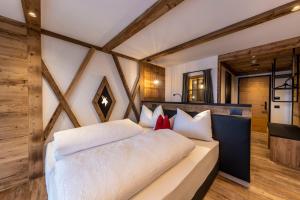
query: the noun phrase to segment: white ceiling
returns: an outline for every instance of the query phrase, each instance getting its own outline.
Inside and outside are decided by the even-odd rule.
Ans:
[[[242,20],[263,12],[292,1],[293,0],[253,0],[249,1],[233,0],[186,0],[164,15],[115,49],[115,51],[140,59],[190,40]],[[102,46],[116,35],[149,7],[154,4],[157,0],[72,0],[42,0],[42,27],[48,30],[52,31],[87,42],[100,46]],[[300,27],[295,24],[300,21],[300,14],[298,12],[224,37],[182,51],[159,59],[154,62],[167,66],[190,61],[209,56],[222,54],[292,37],[300,36]],[[0,15],[24,22],[24,18],[21,4],[21,0],[0,0]]]
[[[300,11],[268,22],[234,33],[212,41],[202,44],[193,47],[164,57],[161,57],[154,61],[154,63],[164,66],[171,66],[215,55],[220,55],[231,52],[245,49],[278,41],[291,38],[300,36],[300,26],[298,25],[300,21]]]
[[[25,17],[24,19],[23,11],[22,7],[21,0],[0,0],[0,15],[13,19],[18,21],[25,22]]]
[[[115,49],[117,51],[134,57],[140,59],[161,51],[182,43],[206,34],[258,14],[291,1],[289,0],[250,0],[246,1],[242,0],[185,0],[185,1],[172,10],[138,33]]]
[[[157,1],[155,0],[82,0],[42,0],[42,27],[49,30],[97,45],[102,46],[121,31],[124,28],[145,11],[149,7]]]

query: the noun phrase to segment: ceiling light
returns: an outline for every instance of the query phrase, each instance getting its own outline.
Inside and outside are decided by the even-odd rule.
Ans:
[[[31,11],[27,13],[29,14],[28,15],[34,18],[38,17],[37,16],[35,12]]]
[[[291,11],[294,12],[300,10],[300,5],[297,5],[293,7]]]

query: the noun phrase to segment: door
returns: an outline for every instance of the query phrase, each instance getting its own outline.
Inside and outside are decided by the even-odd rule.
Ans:
[[[269,99],[270,81],[270,77],[268,76],[263,76],[259,77],[253,77],[241,78],[239,81],[239,103],[242,104],[252,104],[252,131],[262,132],[266,132],[267,130],[267,124],[269,120],[269,111],[268,113],[269,105]]]

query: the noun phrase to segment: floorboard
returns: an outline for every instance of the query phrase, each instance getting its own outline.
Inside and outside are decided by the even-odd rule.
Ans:
[[[246,188],[239,185],[220,176],[217,177],[204,199],[205,200],[274,200],[300,200],[300,171],[294,170],[272,162],[269,158],[269,151],[267,147],[267,134],[264,133],[252,132],[251,143],[251,183],[249,188]]]

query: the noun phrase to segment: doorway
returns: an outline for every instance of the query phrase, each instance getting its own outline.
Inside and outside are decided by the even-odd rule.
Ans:
[[[231,98],[232,82],[232,78],[231,74],[227,71],[225,71],[225,103],[227,104],[231,104]]]
[[[251,104],[252,106],[252,131],[267,133],[267,125],[269,121],[269,111],[270,105],[269,107],[270,97],[270,76],[259,76],[257,77],[252,77],[240,78],[239,81],[239,85],[238,100],[240,104]]]

